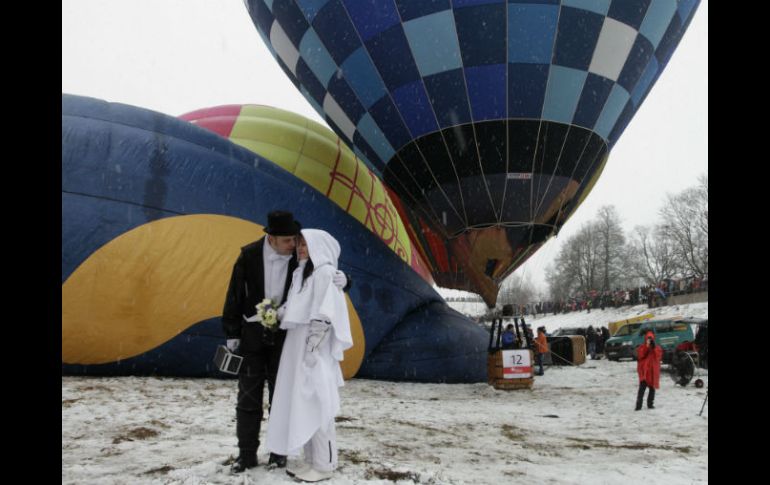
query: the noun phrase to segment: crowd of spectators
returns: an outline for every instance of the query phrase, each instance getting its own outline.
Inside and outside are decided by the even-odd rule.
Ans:
[[[708,291],[708,276],[702,277],[693,276],[675,279],[666,279],[657,284],[632,288],[601,291],[595,290],[579,293],[570,298],[557,301],[553,301],[515,305],[516,314],[525,315],[552,314],[566,313],[585,310],[590,313],[591,309],[617,308],[623,306],[646,304],[651,308],[665,305],[668,298],[672,296]]]

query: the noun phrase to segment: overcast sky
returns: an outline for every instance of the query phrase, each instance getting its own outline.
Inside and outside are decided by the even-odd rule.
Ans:
[[[298,113],[325,124],[281,70],[264,45],[241,0],[62,0],[62,92],[130,104],[175,116],[201,108],[227,104],[266,104]],[[697,176],[708,173],[708,2],[703,0],[682,40],[662,75],[612,151],[603,174],[585,202],[562,229],[559,236],[546,244],[517,272],[540,287],[544,286],[544,270],[557,254],[560,244],[594,216],[601,205],[615,205],[628,232],[638,225],[654,225],[666,194],[678,192],[697,183]]]

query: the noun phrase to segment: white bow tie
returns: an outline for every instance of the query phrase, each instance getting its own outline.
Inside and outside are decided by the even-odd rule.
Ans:
[[[281,260],[283,261],[287,261],[291,259],[293,255],[282,255],[275,253],[270,255],[269,254],[268,260],[272,262]]]

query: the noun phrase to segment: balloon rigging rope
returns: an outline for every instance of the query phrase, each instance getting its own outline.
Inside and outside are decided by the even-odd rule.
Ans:
[[[467,215],[463,217],[449,198],[436,177],[427,161],[418,144],[415,141],[414,145],[419,154],[423,161],[428,171],[436,184],[436,186],[442,194],[446,200],[450,208],[455,212],[457,216],[467,224]],[[349,13],[347,7],[344,3],[340,3],[341,6],[352,25],[356,25]],[[395,110],[399,117],[404,127],[408,130],[410,135],[412,135],[399,109]],[[386,90],[386,94],[390,100],[393,106],[397,106],[394,100],[390,91]],[[365,45],[364,41],[361,37],[361,35],[358,31],[358,29],[354,29],[361,45]],[[372,64],[376,66],[367,48],[363,49]],[[382,82],[387,86],[387,84],[378,69],[374,69]],[[462,200],[462,193],[460,190],[460,195],[463,212],[465,215],[465,209],[464,204]],[[435,111],[434,112],[433,112],[435,121],[436,119],[437,126],[440,126]],[[421,80],[423,87],[427,91],[424,84],[424,81],[421,77]],[[402,21],[400,13],[396,8],[400,20]],[[414,179],[413,175],[408,171],[407,171],[413,179]],[[459,184],[459,176],[458,179],[458,190],[460,189]],[[406,164],[401,163],[406,169]],[[456,169],[454,174],[457,176]],[[358,97],[357,93],[355,97]],[[442,140],[443,138],[443,132],[442,134]],[[441,226],[440,222],[438,225]],[[432,110],[433,110],[432,105],[431,106]],[[427,199],[425,199],[427,204]],[[398,156],[398,153],[395,154]],[[361,101],[359,98],[359,102]],[[445,144],[446,147],[446,141]],[[454,163],[453,166],[454,169]]]
[[[437,188],[442,192],[447,201],[459,218],[463,220],[465,226],[468,227],[468,221],[467,212],[463,195],[462,186],[454,159],[445,138],[444,133],[439,122],[437,114],[433,105],[433,103],[428,103],[430,104],[434,119],[438,128],[438,131],[444,143],[444,147],[449,158],[457,183],[459,200],[462,211],[462,217],[455,206],[452,203],[435,176],[421,150],[415,141],[414,143],[424,160],[436,183]],[[409,132],[410,135],[413,136],[399,109],[396,109],[402,122]],[[403,25],[403,19],[400,10],[396,8],[396,12],[399,18],[399,22]],[[426,93],[427,93],[427,86],[425,86],[425,81],[421,74],[420,81]],[[389,91],[388,94],[395,107],[396,106],[395,102],[392,98],[392,96]],[[347,7],[343,4],[343,8],[347,11]],[[360,39],[362,44],[363,46],[363,39]]]
[[[571,124],[567,126],[567,131],[562,142],[559,154],[556,161],[553,172],[549,180],[542,198],[536,207],[535,212],[537,214],[542,206],[546,199],[556,173],[560,164],[562,157],[564,153],[564,148],[572,126]],[[564,204],[560,204],[559,214],[561,212],[561,208]],[[558,218],[554,220],[558,221]]]

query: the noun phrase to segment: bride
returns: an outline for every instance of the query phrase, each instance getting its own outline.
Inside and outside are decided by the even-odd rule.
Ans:
[[[287,468],[287,473],[299,480],[315,482],[331,478],[337,466],[337,450],[334,418],[340,411],[339,387],[343,386],[344,382],[339,362],[343,360],[343,352],[353,345],[346,302],[343,292],[331,282],[337,268],[341,246],[328,232],[314,229],[303,229],[297,247],[299,266],[293,273],[291,285],[281,320],[281,328],[288,330],[282,352],[268,427],[266,445],[271,453],[297,457],[304,448],[304,465]]]

